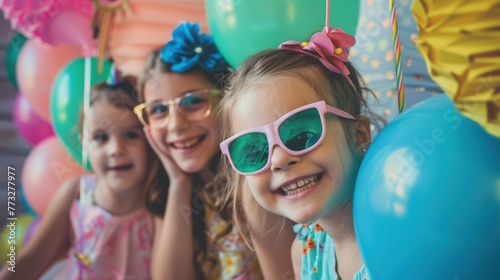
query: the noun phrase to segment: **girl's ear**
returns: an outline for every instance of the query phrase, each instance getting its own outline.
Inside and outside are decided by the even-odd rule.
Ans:
[[[361,149],[367,149],[371,142],[371,140],[370,119],[366,117],[362,116],[358,116],[356,121],[355,124],[355,137],[357,142],[361,147]]]

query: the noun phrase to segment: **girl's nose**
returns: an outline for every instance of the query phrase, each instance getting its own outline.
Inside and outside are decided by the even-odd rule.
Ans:
[[[174,132],[180,132],[185,130],[189,128],[190,124],[190,121],[185,118],[178,108],[173,108],[175,109],[171,110],[171,114],[168,116],[169,118],[167,125],[168,132],[169,131]]]
[[[271,159],[271,171],[273,172],[277,172],[287,170],[292,166],[300,162],[301,160],[300,156],[293,156],[291,155],[280,147],[279,146],[275,146],[272,152]]]
[[[108,147],[108,151],[109,155],[114,157],[121,156],[125,153],[125,147],[123,141],[114,137],[111,139],[110,139]]]

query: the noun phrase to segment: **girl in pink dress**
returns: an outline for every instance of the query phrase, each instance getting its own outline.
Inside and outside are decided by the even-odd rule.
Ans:
[[[137,96],[132,83],[114,76],[111,84],[104,83],[94,86],[90,95],[90,108],[84,120],[88,135],[88,155],[94,174],[70,179],[63,184],[53,198],[39,228],[30,241],[23,249],[17,260],[18,269],[13,273],[3,270],[0,279],[150,279],[150,262],[154,238],[154,225],[152,216],[148,210],[153,203],[150,198],[154,193],[158,193],[158,161],[148,144],[140,122],[132,111],[137,102]]]

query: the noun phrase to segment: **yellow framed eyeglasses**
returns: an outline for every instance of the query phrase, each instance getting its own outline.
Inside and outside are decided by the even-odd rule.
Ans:
[[[215,101],[221,94],[221,90],[211,89],[199,89],[201,90],[190,91],[177,98],[169,100],[161,100],[140,104],[134,107],[134,113],[136,114],[143,125],[158,129],[166,126],[170,118],[171,112],[178,110],[187,121],[199,121],[209,116],[212,111]]]

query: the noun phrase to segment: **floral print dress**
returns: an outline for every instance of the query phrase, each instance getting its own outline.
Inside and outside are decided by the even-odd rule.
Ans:
[[[222,280],[227,280],[231,279],[236,280],[259,279],[263,279],[261,272],[255,253],[250,250],[242,238],[236,227],[233,226],[232,231],[226,236],[220,242],[222,248],[208,248],[208,254],[211,259],[218,259],[219,262],[214,269],[211,262],[202,263],[201,266],[207,279]],[[214,233],[220,232],[226,227],[226,223],[220,218],[215,211],[206,207],[205,220],[209,232]]]
[[[294,231],[298,234],[297,238],[302,241],[303,246],[302,255],[303,253],[302,259],[301,280],[333,280],[340,279],[336,271],[336,255],[333,240],[321,227],[318,223],[312,223],[314,224],[306,225],[298,224],[294,226]],[[354,276],[353,280],[370,280],[368,273],[364,265]]]

